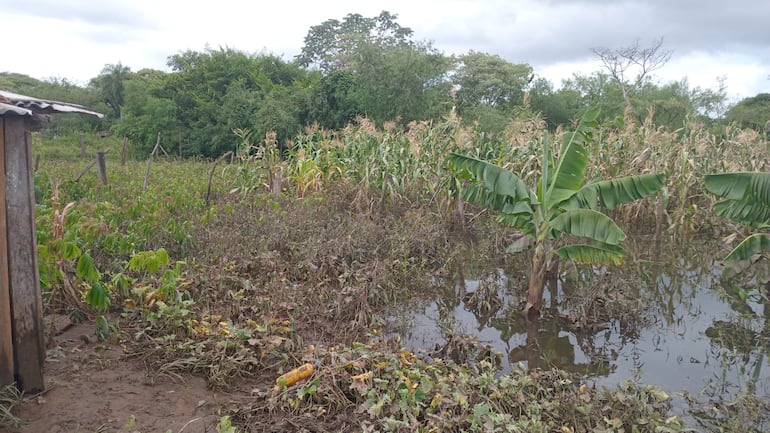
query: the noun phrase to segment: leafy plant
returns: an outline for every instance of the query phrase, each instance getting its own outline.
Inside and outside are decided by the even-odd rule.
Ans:
[[[770,173],[756,172],[730,172],[728,173],[705,175],[705,186],[708,191],[722,199],[714,205],[714,211],[719,215],[732,220],[740,224],[744,224],[759,229],[765,229],[770,227]],[[744,260],[770,249],[770,234],[759,232],[748,236],[727,255],[726,260]]]
[[[448,159],[450,167],[456,174],[455,186],[463,199],[499,212],[498,220],[520,230],[523,236],[510,245],[508,252],[515,253],[534,247],[525,313],[537,316],[540,311],[546,272],[558,265],[553,256],[588,264],[621,264],[625,252],[621,245],[626,235],[611,218],[597,210],[601,207],[611,210],[622,204],[642,199],[656,193],[664,186],[663,174],[649,174],[630,176],[601,181],[586,182],[586,169],[590,158],[587,148],[597,127],[598,108],[586,112],[575,131],[565,133],[557,157],[553,154],[547,133],[540,141],[542,151],[541,174],[535,186],[529,186],[518,176],[506,168],[472,157],[451,153]],[[580,243],[564,241],[562,235],[570,235],[583,239]]]

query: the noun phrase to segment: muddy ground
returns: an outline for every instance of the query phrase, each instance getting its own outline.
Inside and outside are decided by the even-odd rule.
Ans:
[[[53,346],[48,350],[45,366],[46,391],[35,396],[28,396],[16,413],[24,424],[20,429],[9,431],[21,433],[163,432],[169,431],[190,433],[213,432],[220,417],[218,413],[221,403],[228,400],[229,396],[208,390],[204,379],[199,377],[187,377],[181,382],[162,377],[155,377],[136,362],[126,358],[120,345],[98,343],[95,336],[95,325],[91,323],[71,324],[59,335],[53,337]]]

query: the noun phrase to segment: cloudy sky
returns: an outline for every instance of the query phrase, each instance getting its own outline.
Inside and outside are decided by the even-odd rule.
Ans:
[[[514,63],[530,63],[537,74],[557,84],[574,72],[590,73],[602,67],[590,51],[595,47],[615,48],[629,45],[637,39],[646,46],[662,35],[666,49],[674,50],[672,60],[655,75],[665,82],[687,77],[690,85],[716,89],[717,77],[726,76],[727,92],[734,99],[770,91],[770,0],[425,0],[346,0],[272,1],[218,0],[214,1],[180,0],[0,0],[4,41],[0,57],[0,72],[18,72],[38,78],[64,78],[83,84],[98,74],[105,64],[121,62],[135,71],[144,68],[166,69],[166,58],[176,52],[226,46],[251,53],[268,52],[290,59],[299,52],[309,28],[330,18],[341,19],[350,12],[375,17],[382,9],[399,15],[398,23],[414,30],[416,39],[433,41],[435,47],[447,54],[461,54],[473,50],[497,54]]]

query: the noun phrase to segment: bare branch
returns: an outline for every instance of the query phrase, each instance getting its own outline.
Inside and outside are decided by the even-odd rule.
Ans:
[[[664,41],[662,35],[648,47],[641,47],[638,38],[630,46],[612,49],[604,47],[592,48],[591,51],[600,59],[612,78],[618,83],[627,107],[632,109],[627,87],[638,89],[652,72],[661,68],[669,61],[672,55],[672,50],[662,50]],[[637,72],[631,83],[629,83],[629,75],[632,70]]]

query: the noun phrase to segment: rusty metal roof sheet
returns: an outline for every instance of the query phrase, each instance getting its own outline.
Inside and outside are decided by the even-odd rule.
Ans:
[[[103,114],[91,111],[80,105],[50,100],[46,100],[38,98],[22,95],[7,91],[0,90],[0,115],[9,112],[19,115],[47,114],[58,113],[75,113],[91,115],[102,119]]]

